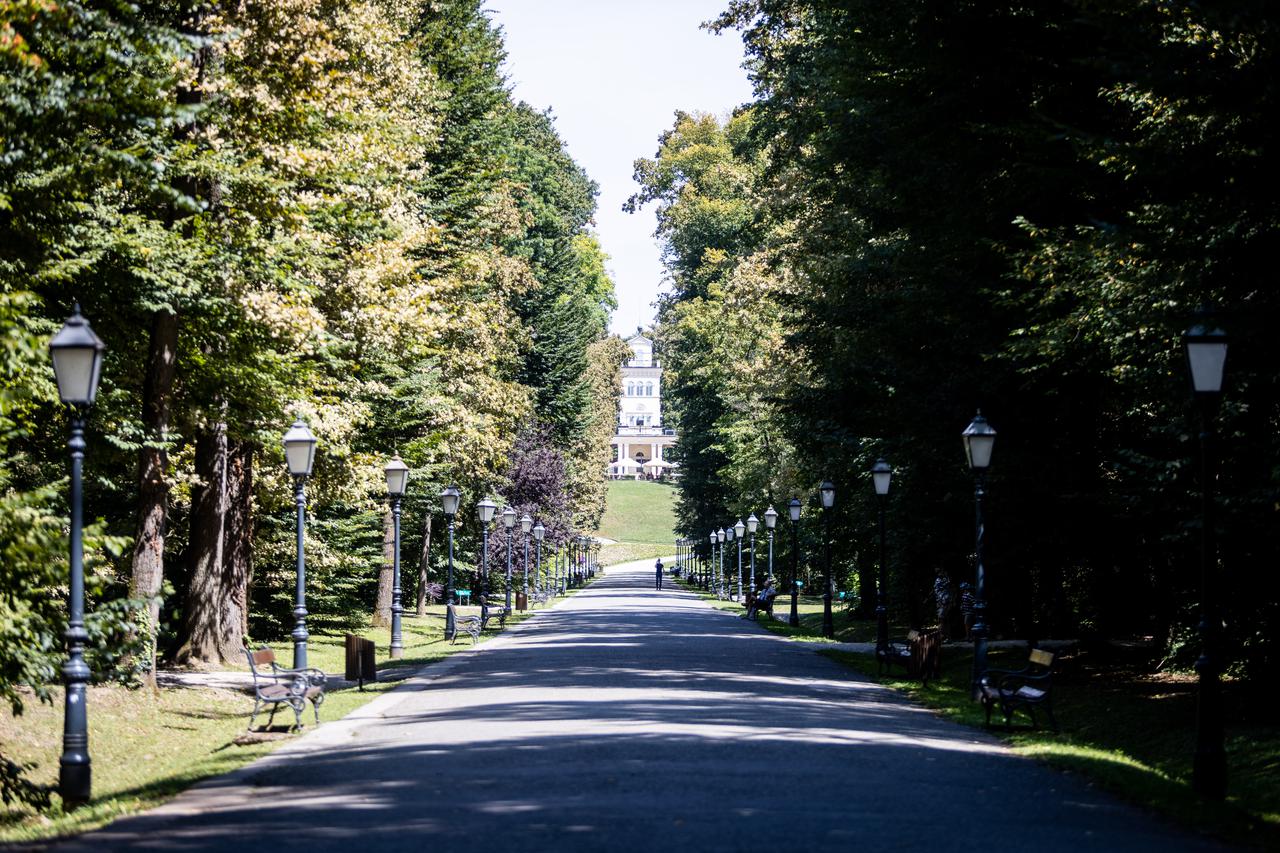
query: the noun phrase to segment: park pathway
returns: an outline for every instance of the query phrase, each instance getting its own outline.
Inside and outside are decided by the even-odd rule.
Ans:
[[[588,589],[487,644],[438,664],[344,720],[328,724],[255,765],[196,787],[165,806],[59,847],[66,851],[149,850],[453,851],[846,851],[911,850],[1144,851],[1211,850],[1216,846],[1098,793],[1078,780],[1013,755],[982,733],[948,723],[796,643],[788,642],[675,588],[655,593],[648,563],[617,567]]]

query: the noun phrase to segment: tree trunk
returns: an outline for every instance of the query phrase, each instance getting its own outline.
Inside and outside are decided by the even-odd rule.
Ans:
[[[859,604],[857,610],[858,618],[863,619],[874,618],[876,609],[876,572],[879,567],[873,568],[869,561],[865,559],[859,559],[858,565]]]
[[[429,508],[425,511],[424,534],[419,564],[416,612],[418,616],[424,616],[426,612],[427,596],[427,587],[429,580],[429,567],[430,549],[432,534],[432,514]]]
[[[379,573],[375,608],[372,621],[374,626],[385,627],[390,625],[391,619],[393,568],[392,564],[394,541],[392,513],[389,504],[384,512],[383,527],[383,561]]]
[[[142,417],[146,443],[139,452],[139,509],[131,565],[130,598],[149,600],[142,627],[147,634],[146,653],[149,657],[149,664],[145,677],[147,685],[156,690],[156,648],[160,606],[159,596],[163,582],[164,554],[170,487],[166,475],[168,463],[167,446],[173,387],[176,372],[177,314],[167,311],[157,311],[152,316],[146,375],[144,385]]]
[[[249,586],[252,570],[252,544],[254,529],[252,510],[252,468],[254,447],[249,441],[237,440],[230,443],[228,449],[226,510],[222,557],[222,593],[218,629],[218,651],[224,661],[239,660],[248,630]]]
[[[174,659],[179,664],[201,663],[210,664],[222,662],[218,644],[221,603],[226,591],[223,587],[222,574],[226,494],[227,443],[225,423],[219,421],[210,429],[202,430],[196,438],[195,469],[200,482],[192,491],[191,533],[188,554],[190,582],[186,598],[182,642]]]

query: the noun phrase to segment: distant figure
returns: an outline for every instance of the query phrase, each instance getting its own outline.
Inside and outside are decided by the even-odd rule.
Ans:
[[[948,617],[952,607],[952,589],[951,582],[944,569],[940,567],[936,570],[936,578],[934,582],[934,593],[938,623],[944,639],[947,635]]]
[[[772,613],[773,602],[777,594],[777,590],[774,579],[771,577],[766,580],[764,587],[759,592],[748,597],[747,608],[744,618],[756,619],[759,611],[763,610],[767,613]]]
[[[960,608],[964,623],[966,641],[971,641],[976,599],[970,584],[966,582],[960,584]]]
[[[656,572],[656,583],[655,590],[662,590],[663,586],[663,564],[660,558],[656,562],[655,568]]]

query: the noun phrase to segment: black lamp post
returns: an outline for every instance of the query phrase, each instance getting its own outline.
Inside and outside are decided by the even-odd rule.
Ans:
[[[798,572],[800,543],[798,531],[798,525],[801,514],[801,501],[794,497],[788,502],[789,515],[792,525],[792,568],[791,601],[789,623],[792,627],[798,627],[800,623],[798,613],[798,597],[799,585]]]
[[[720,528],[717,532],[717,541],[719,545],[719,559],[717,569],[716,585],[718,597],[722,599],[727,597],[724,563],[724,544],[727,538],[731,540],[731,534],[728,533],[725,528]]]
[[[1214,524],[1215,435],[1213,422],[1221,396],[1229,340],[1223,330],[1199,322],[1183,335],[1182,341],[1200,417],[1202,501],[1201,596],[1199,628],[1203,650],[1196,663],[1198,678],[1197,723],[1192,785],[1197,794],[1209,800],[1223,800],[1227,785],[1227,768],[1224,744],[1224,716],[1220,682],[1222,666],[1219,645],[1220,624],[1216,588],[1213,582],[1217,559]]]
[[[403,610],[400,559],[400,539],[401,505],[407,486],[409,468],[396,454],[384,469],[388,492],[391,501],[393,525],[393,578],[391,614],[392,618],[389,654],[392,659],[403,658],[402,614]]]
[[[749,549],[750,553],[749,578],[749,590],[753,595],[756,591],[756,577],[755,540],[756,532],[759,524],[759,520],[753,513],[748,516],[746,526],[751,538]]]
[[[507,505],[503,510],[501,515],[503,524],[506,530],[506,537],[505,606],[508,613],[512,611],[512,555],[514,528],[516,517],[515,509]]]
[[[716,546],[718,539],[718,531],[712,530],[709,535],[710,545],[708,559],[705,564],[703,589],[710,592],[711,586],[711,575],[715,566],[716,556]]]
[[[446,621],[445,630],[446,638],[452,642],[456,631],[456,624],[453,607],[454,603],[454,541],[455,521],[460,499],[460,492],[456,486],[449,486],[439,494],[448,529],[448,556],[444,599],[446,604]]]
[[[877,654],[885,654],[889,647],[886,600],[885,596],[886,580],[886,505],[892,474],[892,467],[881,457],[872,467],[871,472],[878,505],[880,547],[879,572],[876,595],[877,637]]]
[[[529,592],[529,539],[533,524],[533,519],[526,513],[520,520],[520,524],[523,536],[523,591],[526,598]]]
[[[494,518],[497,508],[496,504],[488,499],[484,499],[477,504],[477,514],[482,526],[482,546],[479,567],[479,577],[481,612],[482,625],[486,623],[488,618],[488,544],[490,524]]]
[[[546,585],[543,581],[541,563],[541,548],[545,535],[545,526],[540,522],[532,528],[532,534],[536,543],[535,548],[536,552],[535,557],[535,590],[541,591],[546,589]]]
[[[773,557],[773,548],[774,530],[776,523],[778,514],[771,504],[764,513],[764,519],[767,531],[768,549],[768,560],[767,562],[768,570],[766,578],[774,576]]]
[[[974,419],[962,434],[967,458],[975,477],[975,508],[976,512],[975,535],[975,549],[976,567],[973,635],[974,649],[972,684],[973,695],[977,696],[980,683],[986,672],[987,641],[988,627],[986,621],[985,580],[985,528],[984,507],[986,475],[990,464],[996,433],[979,410]]]
[[[77,303],[72,315],[50,342],[49,348],[60,400],[71,409],[68,446],[70,458],[70,516],[69,549],[70,589],[68,624],[64,636],[68,646],[68,659],[63,668],[65,687],[63,750],[60,758],[59,791],[65,809],[88,803],[91,795],[91,763],[88,746],[86,686],[92,676],[83,655],[88,636],[84,622],[83,513],[82,470],[86,447],[85,432],[87,412],[95,399],[106,347],[82,316]]]
[[[305,491],[305,482],[312,470],[316,439],[304,422],[298,419],[282,438],[288,468],[295,482],[296,536],[296,580],[294,616],[296,625],[291,633],[294,644],[294,669],[307,668],[307,643],[309,636],[306,626],[305,576],[304,527],[306,506]]]
[[[743,601],[743,574],[742,551],[745,528],[745,524],[740,518],[733,527],[734,536],[733,538],[736,543],[737,553],[737,601]]]
[[[834,637],[832,606],[832,596],[833,582],[831,552],[831,536],[830,529],[835,490],[833,484],[829,481],[824,481],[819,488],[821,502],[823,508],[825,571],[823,601],[824,605],[822,631],[824,637],[830,638]]]

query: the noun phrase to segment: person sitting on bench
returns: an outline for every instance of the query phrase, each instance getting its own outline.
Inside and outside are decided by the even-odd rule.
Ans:
[[[772,603],[777,594],[774,578],[769,578],[762,589],[757,592],[749,601],[745,617],[755,620],[760,609],[772,613]]]

